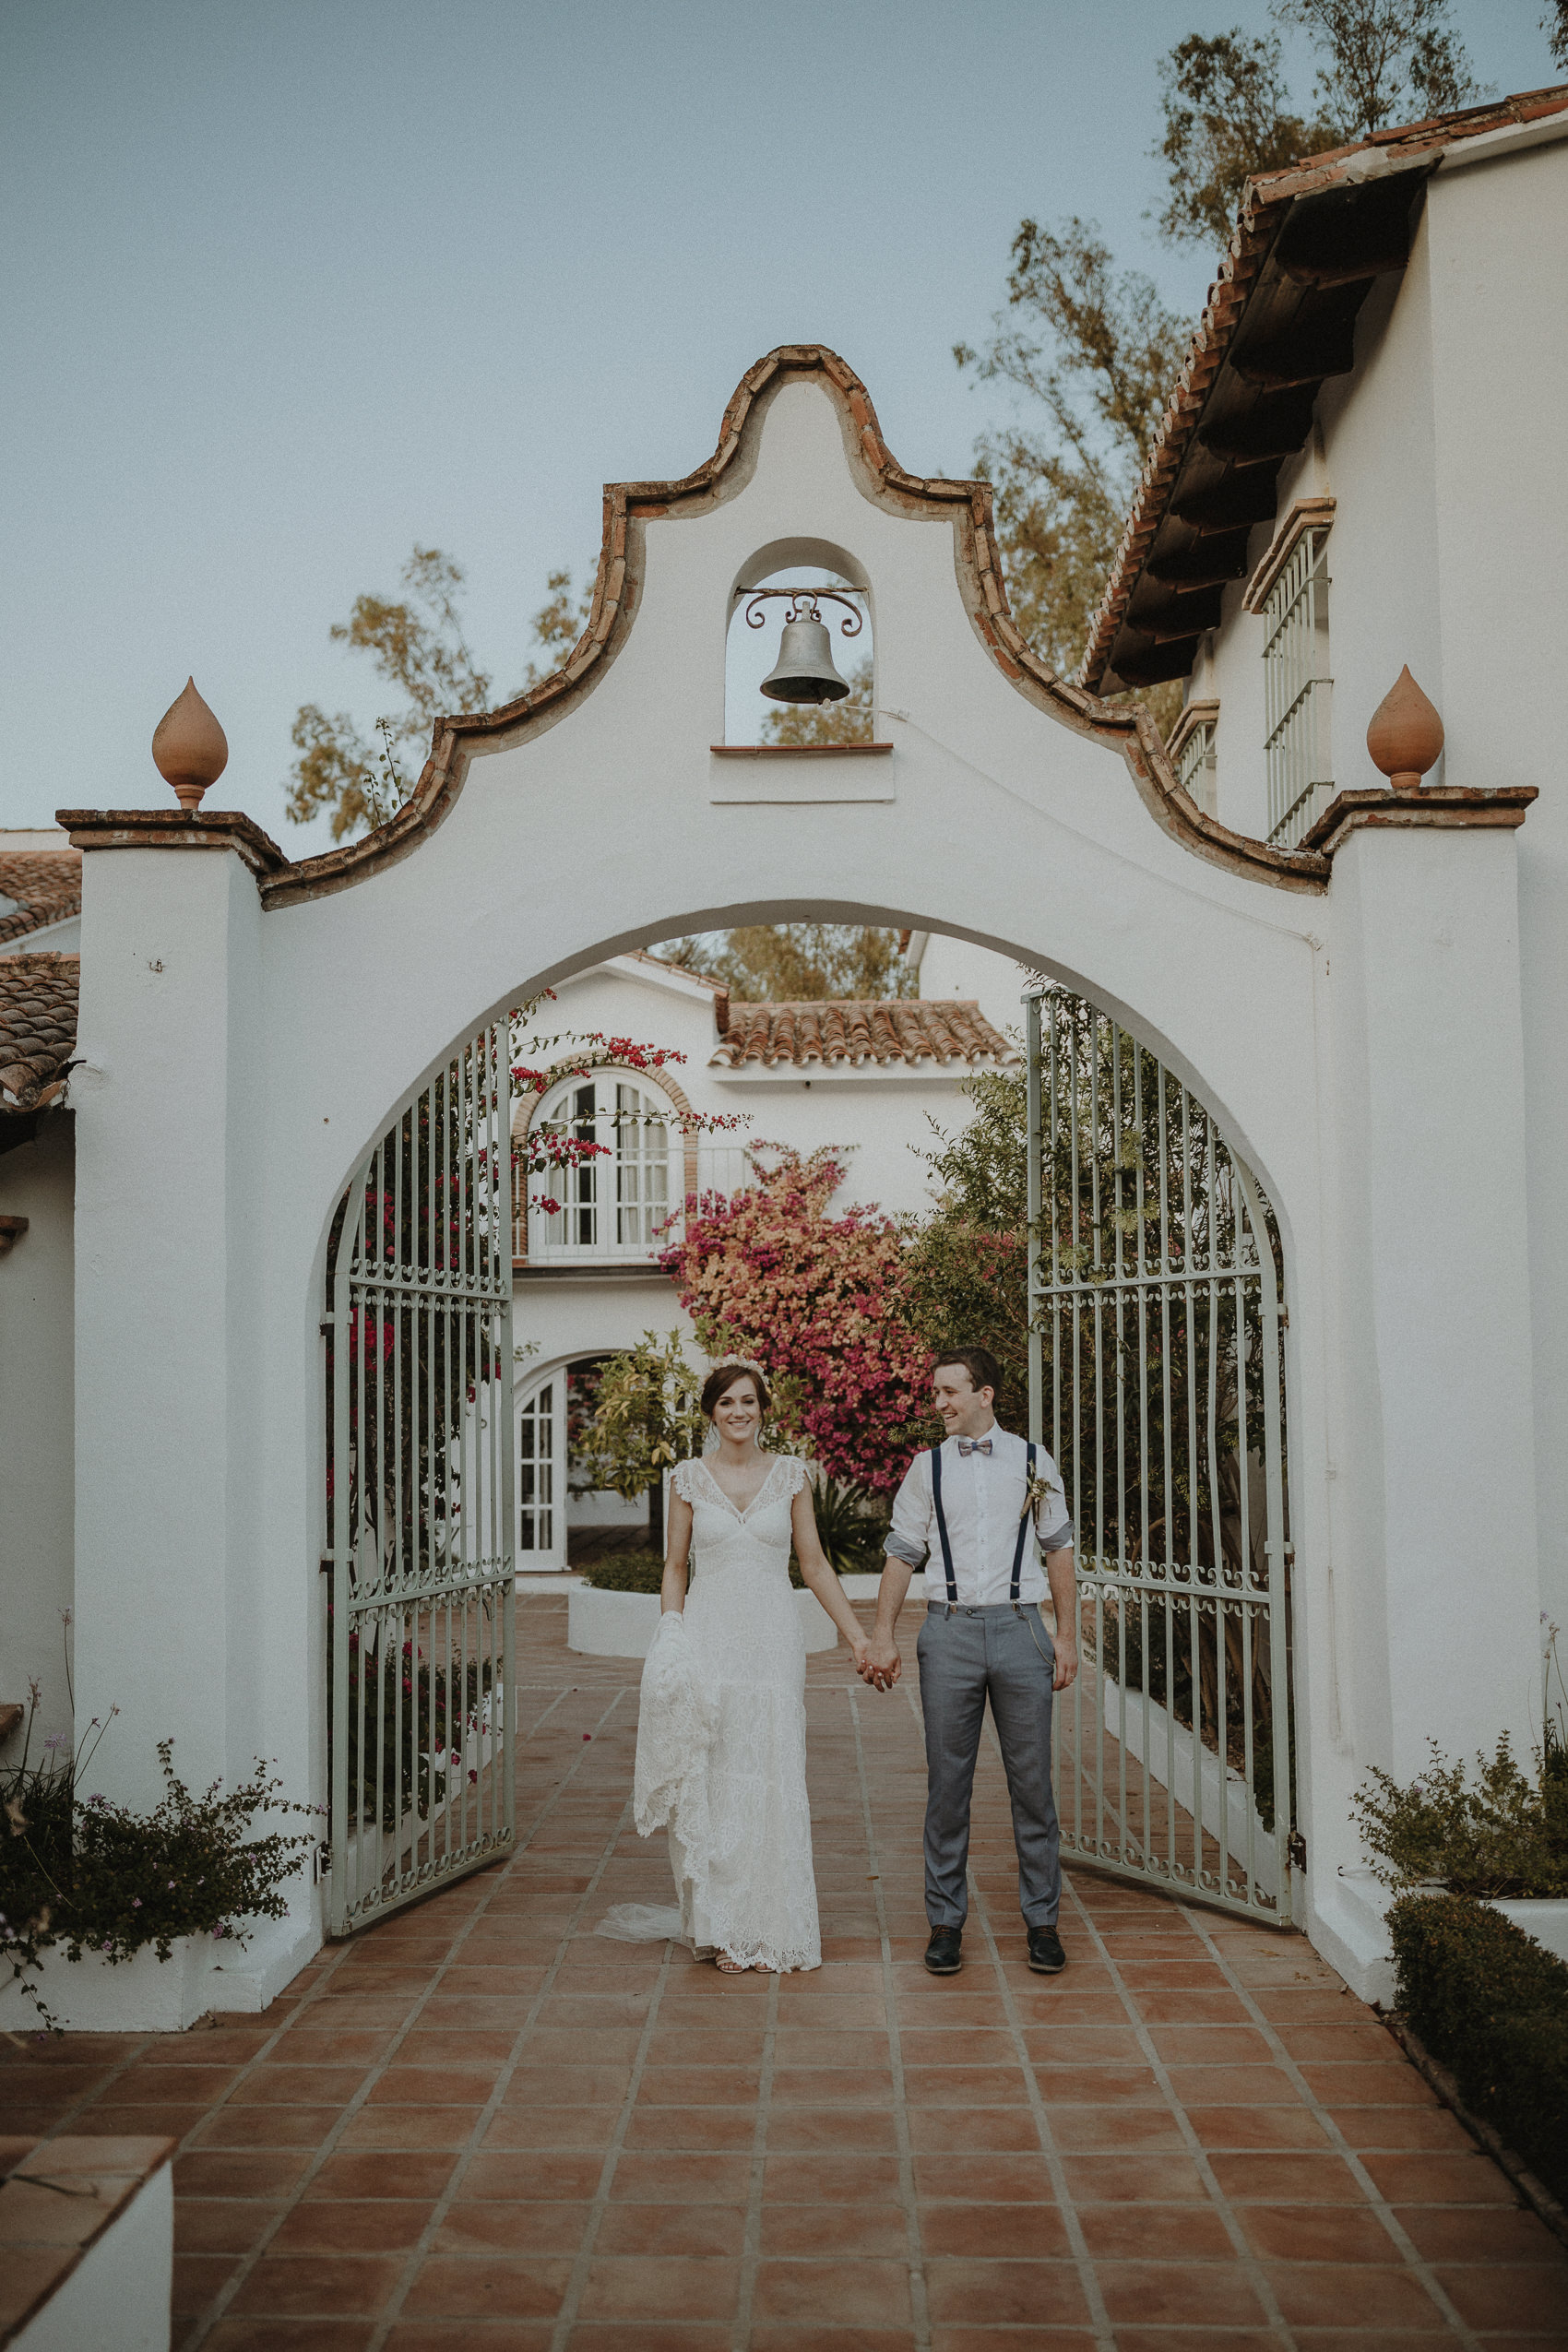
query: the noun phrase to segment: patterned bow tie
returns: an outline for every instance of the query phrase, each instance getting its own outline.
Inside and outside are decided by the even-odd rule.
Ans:
[[[992,1442],[991,1438],[977,1440],[960,1437],[957,1441],[959,1455],[965,1457],[977,1453],[990,1457],[992,1451]]]

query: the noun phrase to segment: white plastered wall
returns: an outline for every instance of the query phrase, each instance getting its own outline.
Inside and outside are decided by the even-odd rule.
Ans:
[[[626,945],[741,921],[823,917],[943,930],[1055,973],[1131,1025],[1216,1111],[1274,1202],[1288,1259],[1299,1761],[1311,1874],[1323,1882],[1353,1849],[1345,1810],[1355,1763],[1336,1741],[1328,1665],[1328,1466],[1343,1437],[1344,1348],[1369,1344],[1343,1324],[1324,1276],[1337,1218],[1365,1215],[1336,1168],[1325,980],[1331,906],[1197,857],[1152,819],[1115,747],[1044,711],[1007,682],[971,628],[956,581],[952,521],[876,504],[847,459],[843,413],[816,378],[786,379],[755,425],[754,465],[702,513],[647,523],[637,616],[592,691],[547,729],[476,755],[451,813],[410,855],[344,889],[263,914],[237,857],[125,850],[89,856],[81,1050],[100,1074],[84,1090],[77,1332],[95,1366],[77,1448],[81,1701],[89,1711],[115,1681],[135,1693],[121,1745],[120,1792],[146,1798],[151,1742],[173,1722],[186,1727],[195,1775],[261,1744],[303,1792],[321,1787],[319,1288],[328,1221],[361,1154],[452,1041],[525,992]],[[787,538],[847,548],[872,584],[883,757],[741,764],[719,760],[727,597],[756,550]],[[1465,1740],[1503,1675],[1472,1660],[1470,1681],[1431,1694],[1436,1725]],[[1456,1073],[1418,1034],[1412,1088],[1447,1085]],[[1480,1435],[1529,1416],[1505,1380]],[[1422,1450],[1419,1416],[1401,1426],[1440,1488],[1456,1467]],[[1402,886],[1396,841],[1367,883],[1367,892]],[[1507,1011],[1507,973],[1474,973],[1478,1016],[1491,987]],[[1512,870],[1488,850],[1491,903]],[[162,1597],[149,1626],[135,1613],[146,1591]],[[177,1466],[189,1474],[171,1515],[167,1486]]]
[[[62,1612],[71,1609],[74,1596],[72,1462],[74,1123],[68,1111],[45,1112],[34,1138],[0,1156],[0,1214],[28,1218],[28,1229],[0,1260],[0,1700],[26,1702],[30,1680],[40,1685],[40,1712],[33,1728],[32,1762],[40,1761],[40,1740],[54,1733],[69,1739],[72,1727]],[[22,1752],[19,1737],[4,1751],[9,1763]]]

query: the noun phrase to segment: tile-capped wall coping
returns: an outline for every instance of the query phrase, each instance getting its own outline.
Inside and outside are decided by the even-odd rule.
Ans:
[[[0,2189],[0,2346],[11,2345],[53,2296],[119,2214],[172,2156],[176,2143],[166,2136],[0,2140],[0,2169],[6,2176]]]

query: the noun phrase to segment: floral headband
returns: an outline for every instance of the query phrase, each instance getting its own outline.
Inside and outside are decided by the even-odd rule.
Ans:
[[[764,1366],[755,1360],[735,1354],[727,1354],[715,1360],[711,1368],[714,1372],[729,1369],[746,1370],[766,1381],[767,1376]]]

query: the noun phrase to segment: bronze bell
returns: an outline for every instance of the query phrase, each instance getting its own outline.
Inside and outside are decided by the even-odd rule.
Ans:
[[[770,698],[792,704],[821,704],[844,698],[851,690],[833,664],[829,632],[819,614],[815,598],[804,595],[794,598],[790,616],[782,629],[779,657],[771,673],[762,682],[760,691]]]

